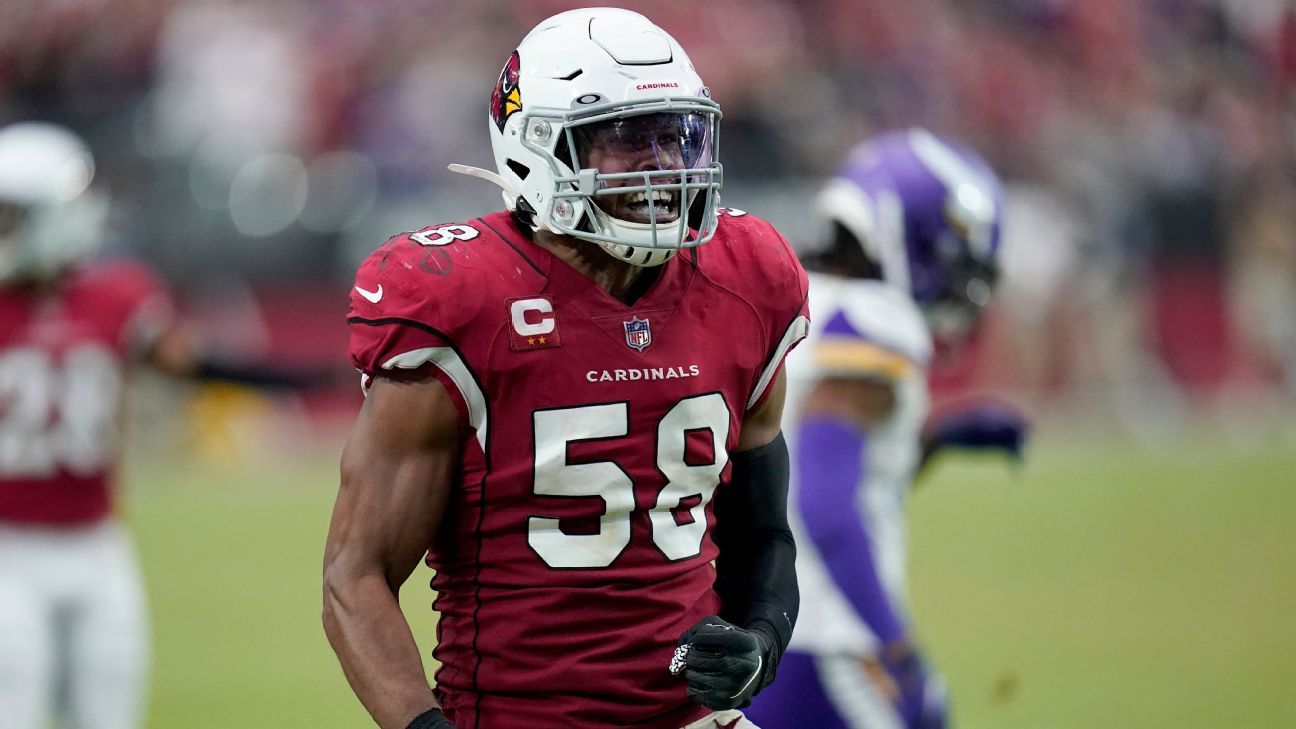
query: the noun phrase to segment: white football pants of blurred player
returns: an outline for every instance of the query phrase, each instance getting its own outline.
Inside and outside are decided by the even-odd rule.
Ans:
[[[728,710],[711,714],[698,721],[688,725],[681,729],[761,729],[749,720],[739,710]]]
[[[149,647],[146,603],[134,549],[122,526],[110,521],[92,527],[67,530],[0,525],[0,729],[46,729],[55,713],[63,715],[62,727],[73,729],[136,729],[142,725],[140,718]]]

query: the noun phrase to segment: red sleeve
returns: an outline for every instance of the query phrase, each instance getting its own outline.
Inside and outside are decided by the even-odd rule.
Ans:
[[[420,379],[431,375],[442,382],[465,422],[472,427],[478,427],[484,402],[480,395],[481,388],[455,340],[455,333],[464,320],[465,301],[452,278],[428,274],[411,263],[407,239],[402,236],[387,243],[362,263],[351,291],[348,321],[350,332],[349,356],[362,376],[362,388],[367,390],[375,376],[401,380]]]

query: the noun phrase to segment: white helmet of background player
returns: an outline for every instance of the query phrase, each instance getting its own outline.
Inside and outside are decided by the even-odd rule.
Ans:
[[[73,132],[52,124],[27,122],[0,128],[0,282],[51,277],[91,251],[101,238],[101,226],[106,213],[106,203],[89,189],[94,172],[93,158],[85,144]]]
[[[504,188],[506,205],[534,227],[595,242],[613,256],[639,266],[661,265],[682,248],[703,244],[714,235],[722,169],[716,160],[719,109],[682,48],[672,37],[639,14],[622,9],[592,8],[563,12],[540,23],[523,40],[504,66],[490,102],[489,129],[499,176],[455,166],[457,170],[490,177]],[[699,230],[688,228],[690,205],[699,202]]]

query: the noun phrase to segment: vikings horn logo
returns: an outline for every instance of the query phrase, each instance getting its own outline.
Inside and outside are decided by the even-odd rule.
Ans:
[[[502,132],[508,118],[514,113],[522,109],[519,84],[520,70],[520,56],[515,50],[509,58],[501,72],[499,79],[492,93],[490,112],[497,128]]]

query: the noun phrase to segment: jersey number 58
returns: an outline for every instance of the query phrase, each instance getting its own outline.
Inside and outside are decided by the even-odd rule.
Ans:
[[[635,507],[634,481],[622,467],[610,460],[568,463],[569,443],[609,439],[629,436],[629,404],[621,402],[537,411],[533,413],[535,465],[534,493],[543,496],[599,498],[605,506],[597,534],[568,534],[561,530],[558,517],[530,516],[528,526],[528,543],[544,562],[554,568],[581,569],[609,567],[631,542],[631,514]],[[653,543],[669,561],[678,561],[699,555],[707,524],[705,508],[710,501],[728,459],[726,444],[731,416],[722,394],[711,393],[682,399],[658,421],[656,437],[656,466],[667,480],[649,513]],[[689,463],[684,456],[689,433],[709,433],[714,459],[709,463]],[[675,518],[684,511],[688,518]]]

